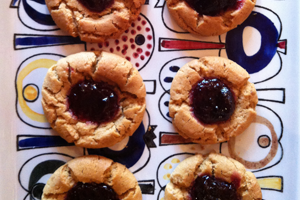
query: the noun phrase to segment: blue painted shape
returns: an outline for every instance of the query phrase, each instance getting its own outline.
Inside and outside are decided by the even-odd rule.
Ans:
[[[44,5],[46,5],[45,0],[31,0],[31,1]]]
[[[19,140],[18,145],[20,150],[21,149],[25,149],[42,148],[49,147],[64,146],[68,146],[75,145],[67,142],[59,136],[32,136],[32,137],[24,139]]]
[[[169,71],[176,72],[180,69],[178,66],[172,66],[169,68],[171,70]]]
[[[164,77],[164,82],[169,83],[170,83],[174,80],[173,79],[172,77],[166,77],[165,79]]]
[[[167,108],[169,105],[169,101],[165,101],[164,104]]]
[[[226,50],[228,58],[234,61],[246,69],[248,73],[252,74],[258,72],[264,68],[270,63],[274,56],[277,51],[277,46],[279,34],[276,28],[271,20],[262,14],[257,12],[252,12],[245,22],[236,28],[228,32],[226,36]],[[243,45],[243,32],[246,26],[253,27],[259,31],[261,35],[261,46],[258,52],[251,56],[246,56]]]
[[[17,2],[19,2],[19,0],[14,0],[11,2],[11,6],[15,7],[16,5],[17,7]]]
[[[47,14],[43,14],[34,9],[28,4],[27,0],[22,0],[23,2],[24,9],[27,14],[31,19],[40,24],[45,25],[52,26],[56,25],[52,18],[50,14],[46,15]],[[42,2],[41,0],[39,1],[35,1],[39,3]],[[46,9],[47,9],[45,4],[44,2],[45,8]]]
[[[35,47],[42,46],[59,45],[66,44],[78,44],[83,43],[79,38],[75,38],[70,36],[36,36],[20,37],[16,36],[18,37],[15,40],[15,47],[19,45],[22,46],[37,46]]]
[[[96,149],[88,149],[88,153],[91,155],[99,155],[107,157],[111,159],[116,162],[118,162],[124,165],[128,168],[129,168],[136,164],[142,155],[145,147],[145,143],[143,139],[143,135],[145,134],[145,129],[143,123],[140,124],[140,125],[133,135],[129,139],[128,143],[124,149],[120,151],[115,151],[108,148]]]

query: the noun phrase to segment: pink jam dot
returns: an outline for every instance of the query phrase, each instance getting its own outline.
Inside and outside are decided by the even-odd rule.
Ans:
[[[142,54],[140,57],[141,60],[144,60],[145,58]]]
[[[147,44],[147,48],[150,49],[152,48],[152,45],[151,44]]]
[[[133,57],[136,58],[138,57],[138,54],[137,53],[133,53]]]
[[[134,35],[136,34],[136,31],[135,30],[131,30],[131,34]]]
[[[140,31],[141,31],[141,26],[137,26],[137,30]]]
[[[105,43],[105,47],[108,47],[109,46],[109,42],[106,41]]]
[[[130,38],[130,42],[133,43],[134,43],[134,39],[132,38]]]
[[[123,55],[126,55],[127,51],[124,49],[121,51]]]
[[[135,49],[135,44],[132,44],[131,47],[131,49]]]
[[[95,49],[93,48],[91,48],[90,51],[95,51]]]
[[[122,36],[122,39],[125,43],[127,41],[128,37],[126,36]]]
[[[132,22],[131,27],[135,27],[135,23],[133,23]]]
[[[126,58],[129,62],[131,59],[131,58],[127,56],[126,57]]]
[[[101,48],[103,47],[102,43],[98,43],[98,47]]]
[[[148,26],[146,29],[146,32],[149,32],[150,30],[150,28]]]
[[[145,54],[148,58],[150,56],[150,52],[148,51],[146,51]]]
[[[113,53],[114,49],[112,48],[110,48],[110,52]]]
[[[117,51],[120,51],[120,47],[118,45],[116,48]]]
[[[123,50],[127,50],[128,49],[128,45],[124,44],[126,45],[123,45]]]
[[[139,63],[136,63],[135,66],[138,67],[139,67]]]
[[[125,32],[126,33],[128,33],[129,32],[128,28]]]
[[[142,22],[142,25],[145,25],[147,23],[144,19]]]
[[[141,17],[138,17],[138,21],[142,20],[141,19]]]
[[[152,38],[151,34],[150,36],[149,34],[147,37],[148,40],[151,40]]]
[[[118,45],[119,44],[119,40],[115,40],[115,44]]]
[[[137,53],[141,54],[143,51],[141,48],[137,48]]]

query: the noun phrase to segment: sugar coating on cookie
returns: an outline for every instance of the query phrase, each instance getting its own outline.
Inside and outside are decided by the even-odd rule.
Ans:
[[[58,0],[45,0],[46,4],[51,15],[57,26],[74,37],[78,37],[79,36],[82,41],[91,42],[102,42],[109,38],[117,38],[130,27],[131,23],[136,20],[140,13],[141,7],[145,2],[145,0],[132,0],[128,1],[120,0],[65,0],[66,1]]]
[[[225,0],[219,1],[221,0],[166,0],[169,11],[171,15],[180,27],[189,32],[197,35],[206,36],[213,36],[220,35],[227,32],[236,27],[245,21],[252,11],[256,3],[256,0],[237,0],[231,1]]]
[[[165,191],[165,200],[191,199],[192,200],[199,199],[203,199],[246,200],[262,200],[262,195],[260,187],[253,173],[247,171],[243,165],[234,159],[215,153],[211,153],[205,157],[199,154],[190,157],[181,162],[175,169],[171,175],[170,179],[170,183],[167,184]]]
[[[254,85],[248,81],[250,76],[244,69],[234,62],[225,58],[215,57],[204,57],[197,60],[193,60],[182,67],[177,73],[172,83],[170,93],[169,114],[173,119],[173,124],[180,135],[189,140],[196,143],[207,144],[211,144],[223,142],[242,133],[251,123],[255,119],[256,115],[255,109],[258,99]],[[218,80],[216,85],[212,85],[215,89],[218,85],[219,92],[209,93],[199,93],[200,88],[210,84],[208,80]],[[200,85],[198,90],[194,91],[198,84],[203,82],[203,79],[205,84]],[[216,93],[218,97],[212,96]],[[226,86],[221,86],[222,82]]]
[[[60,167],[53,173],[45,186],[43,191],[42,200],[55,200],[78,199],[84,199],[119,200],[142,200],[142,194],[137,181],[133,174],[123,165],[101,156],[96,156],[85,156],[73,159]]]
[[[74,54],[60,60],[48,70],[42,89],[42,104],[45,115],[52,128],[60,134],[60,136],[70,143],[73,142],[78,146],[89,148],[100,148],[112,146],[119,142],[127,136],[131,136],[141,123],[145,112],[145,100],[146,92],[144,83],[138,71],[134,68],[130,62],[125,59],[113,54],[105,52],[83,52]]]

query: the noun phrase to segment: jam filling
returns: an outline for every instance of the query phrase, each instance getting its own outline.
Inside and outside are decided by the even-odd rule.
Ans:
[[[201,15],[215,16],[220,14],[228,9],[235,9],[237,5],[237,1],[241,1],[239,0],[185,0],[187,4]]]
[[[68,191],[65,200],[119,200],[118,196],[113,189],[109,186],[105,184],[101,183],[102,184],[90,183],[86,183],[78,182],[75,186]]]
[[[84,80],[86,81],[80,82],[73,86],[68,97],[69,111],[78,118],[78,120],[86,122],[86,121],[90,121],[98,124],[110,121],[115,117],[118,112],[119,108],[119,101],[118,96],[114,90],[113,87],[104,82],[95,82],[91,80]]]
[[[235,109],[235,102],[233,93],[230,90],[223,82],[218,79],[214,78],[206,78],[195,84],[191,92],[192,110],[196,118],[201,122],[207,124],[211,124],[225,121],[229,119],[233,113]]]
[[[81,4],[91,11],[96,12],[101,12],[112,5],[114,2],[114,0],[78,0]]]
[[[202,175],[204,176],[198,176],[195,181],[190,191],[191,200],[241,200],[241,198],[237,193],[237,187],[239,186],[234,183],[236,182],[229,183],[221,179],[220,179],[206,175]]]

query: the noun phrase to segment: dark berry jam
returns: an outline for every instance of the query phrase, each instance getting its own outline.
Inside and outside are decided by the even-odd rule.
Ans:
[[[190,192],[191,200],[241,200],[241,198],[237,193],[237,186],[233,183],[229,183],[221,179],[216,178],[206,175],[202,175],[204,176],[198,176],[195,181],[191,188]]]
[[[196,118],[201,122],[207,124],[211,124],[225,121],[229,119],[233,113],[235,109],[235,103],[234,96],[230,90],[223,82],[218,79],[214,78],[208,78],[202,80],[195,85],[191,91],[192,110]]]
[[[101,12],[112,5],[114,2],[114,0],[78,0],[81,4],[91,11],[96,12]]]
[[[101,183],[102,184],[92,183],[84,183],[78,182],[75,186],[68,191],[65,200],[119,200],[118,196],[113,189],[109,186],[105,184]]]
[[[196,11],[201,15],[215,16],[220,14],[228,9],[233,9],[236,7],[237,3],[238,0],[185,0],[191,8],[192,8]]]
[[[116,115],[119,109],[119,101],[118,96],[114,90],[113,87],[103,82],[95,82],[91,80],[87,80],[78,83],[72,87],[70,93],[68,97],[69,109],[80,121],[89,121],[100,124],[100,123],[107,122],[113,119]]]

